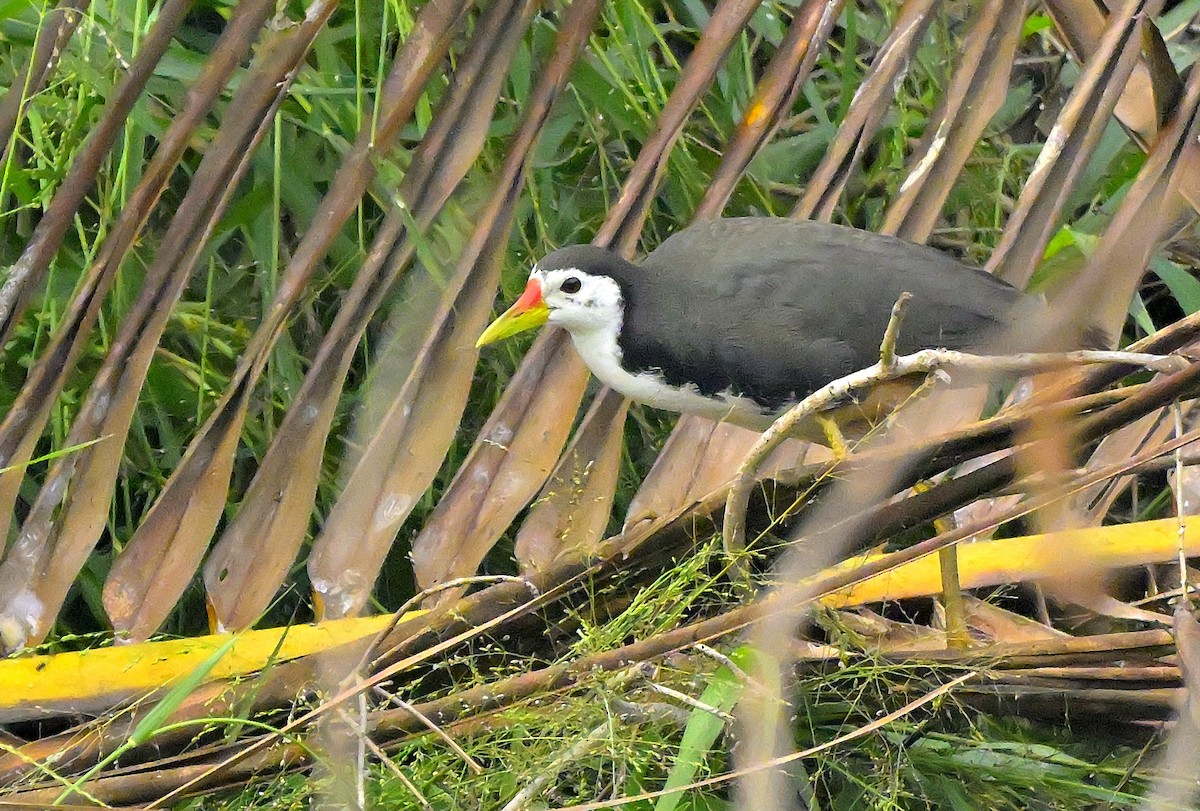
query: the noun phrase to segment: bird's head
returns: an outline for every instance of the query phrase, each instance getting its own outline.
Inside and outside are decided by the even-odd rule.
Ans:
[[[595,246],[583,245],[561,249],[548,255],[534,266],[523,294],[512,306],[490,324],[476,342],[479,347],[549,323],[562,327],[574,335],[597,329],[613,329],[620,324],[623,302],[621,287],[615,278],[631,265],[611,253]]]

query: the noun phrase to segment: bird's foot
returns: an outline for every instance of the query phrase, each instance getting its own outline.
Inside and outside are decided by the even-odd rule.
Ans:
[[[826,415],[818,414],[814,418],[820,428],[828,446],[834,455],[835,460],[842,461],[849,457],[850,453],[846,439],[835,419]]]

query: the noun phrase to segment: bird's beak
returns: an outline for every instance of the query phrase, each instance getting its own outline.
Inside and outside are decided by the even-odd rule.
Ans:
[[[523,294],[510,308],[492,322],[481,335],[475,344],[477,348],[543,325],[547,322],[550,312],[542,297],[541,287],[538,280],[530,278]]]

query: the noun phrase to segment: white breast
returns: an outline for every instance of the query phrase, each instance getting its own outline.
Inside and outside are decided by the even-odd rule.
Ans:
[[[622,354],[617,338],[621,323],[610,323],[609,325],[585,330],[573,330],[571,334],[574,346],[592,373],[603,383],[632,400],[673,412],[693,414],[717,421],[724,421],[755,430],[765,430],[773,420],[773,416],[764,412],[753,400],[726,392],[713,396],[704,395],[693,385],[679,388],[669,385],[661,375],[654,372],[630,373],[621,367]]]

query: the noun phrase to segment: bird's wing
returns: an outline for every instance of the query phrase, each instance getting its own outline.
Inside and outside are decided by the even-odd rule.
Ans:
[[[982,271],[973,270],[936,251],[896,239],[825,224],[779,220],[719,220],[692,227],[672,237],[643,262],[641,278],[654,284],[637,284],[627,308],[621,344],[631,367],[662,370],[672,383],[694,382],[708,395],[731,389],[771,407],[802,397],[831,380],[875,363],[893,304],[903,291],[913,295],[897,346],[902,353],[925,347],[970,348],[1005,321],[1018,292]]]

